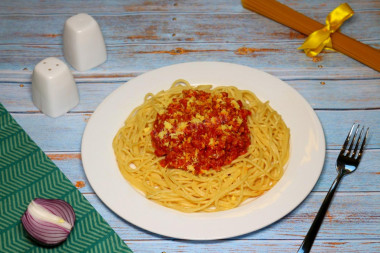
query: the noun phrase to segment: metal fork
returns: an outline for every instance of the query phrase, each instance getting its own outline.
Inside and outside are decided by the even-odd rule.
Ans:
[[[362,156],[364,147],[368,134],[369,127],[366,130],[363,138],[364,127],[361,128],[359,135],[358,134],[360,125],[353,124],[343,145],[340,152],[336,163],[336,167],[338,174],[323,202],[305,238],[298,251],[298,253],[306,253],[310,251],[319,229],[322,223],[331,201],[339,183],[344,176],[351,173],[355,171],[358,166]],[[354,135],[352,136],[353,131]]]

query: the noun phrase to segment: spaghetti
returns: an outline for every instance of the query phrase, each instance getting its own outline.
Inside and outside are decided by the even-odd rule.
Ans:
[[[257,197],[273,187],[282,177],[289,155],[289,148],[290,132],[279,114],[270,107],[268,102],[262,103],[252,92],[240,90],[232,86],[221,86],[213,88],[210,84],[194,87],[184,80],[177,80],[169,90],[160,92],[155,95],[150,93],[146,95],[143,104],[135,108],[126,120],[124,125],[118,132],[113,141],[113,146],[119,168],[125,179],[134,187],[144,193],[145,197],[167,207],[186,212],[210,212],[230,209],[238,206],[247,199]],[[171,106],[182,99],[187,93],[196,94],[210,94],[206,96],[218,99],[221,95],[230,98],[227,100],[237,108],[233,110],[240,118],[238,127],[235,123],[226,126],[224,130],[235,127],[244,133],[244,125],[242,117],[246,118],[247,135],[241,134],[229,137],[236,147],[237,141],[241,139],[241,152],[229,159],[220,166],[214,169],[207,166],[197,163],[199,157],[195,156],[185,161],[184,166],[174,166],[166,161],[168,154],[158,150],[171,141],[177,141],[179,126],[185,122],[189,129],[196,129],[189,124],[195,119],[190,117],[185,121],[167,124],[165,129],[165,119],[159,127],[158,120],[168,114]],[[205,141],[196,152],[178,154],[185,156],[211,149],[217,140],[212,135],[214,130],[205,135]],[[194,117],[202,118],[201,122],[194,122],[206,126],[213,126],[210,122],[212,118],[199,113]],[[222,152],[227,158],[231,149],[231,145]],[[164,139],[172,134],[176,135],[165,144]],[[160,128],[164,131],[161,135]],[[243,138],[249,138],[248,142]]]

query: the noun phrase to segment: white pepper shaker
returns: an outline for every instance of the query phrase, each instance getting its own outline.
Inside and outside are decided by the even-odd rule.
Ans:
[[[62,115],[76,106],[79,102],[79,94],[77,86],[71,72],[65,63],[57,58],[53,57],[49,57],[41,61],[35,66],[32,77],[32,99],[35,106],[45,114],[54,118]]]
[[[107,58],[105,42],[102,33],[98,24],[93,17],[85,13],[81,13],[67,19],[64,25],[63,40],[63,46],[64,56],[67,62],[78,71],[85,71],[95,67],[105,62]]]

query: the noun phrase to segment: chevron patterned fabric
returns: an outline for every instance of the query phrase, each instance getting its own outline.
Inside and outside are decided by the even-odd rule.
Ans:
[[[132,252],[128,247],[77,189],[45,154],[33,141],[0,103],[0,252],[8,253],[13,252],[97,252]],[[54,248],[46,248],[38,246],[30,240],[23,228],[20,219],[31,200],[36,198],[63,199],[72,205],[76,214],[76,223],[68,239],[62,244]]]

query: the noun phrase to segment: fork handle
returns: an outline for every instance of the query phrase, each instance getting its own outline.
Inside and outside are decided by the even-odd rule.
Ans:
[[[332,199],[335,192],[344,174],[340,172],[337,176],[329,190],[312,224],[305,238],[298,251],[298,253],[306,253],[310,252],[311,249],[314,241],[321,225],[325,216]]]

